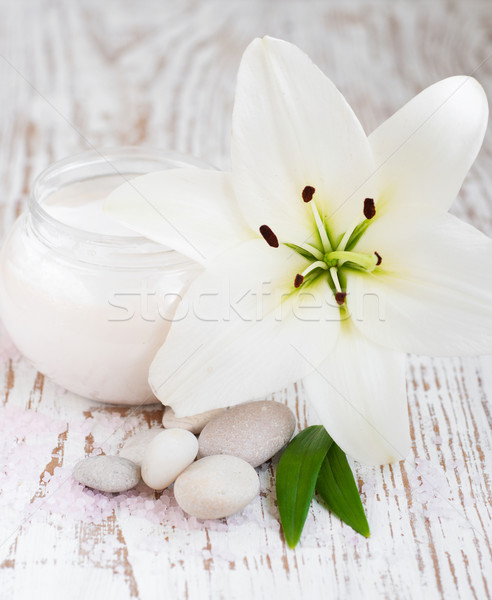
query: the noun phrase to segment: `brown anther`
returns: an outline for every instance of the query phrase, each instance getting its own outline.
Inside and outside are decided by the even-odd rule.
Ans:
[[[307,186],[303,189],[302,194],[302,198],[305,203],[307,203],[311,201],[315,192],[315,188],[311,186]]]
[[[279,247],[279,244],[278,239],[271,229],[267,225],[264,225],[260,226],[259,230],[262,236],[268,244],[270,246],[275,248]]]
[[[338,305],[341,306],[344,304],[346,297],[346,292],[338,292],[335,294],[335,298]]]
[[[378,252],[374,252],[375,256],[377,257],[377,261],[376,266],[379,266],[382,262],[382,258]]]
[[[302,284],[304,280],[304,279],[303,275],[299,274],[297,274],[295,278],[294,284],[295,288],[299,288]]]
[[[375,216],[376,212],[375,204],[373,199],[371,198],[365,198],[364,202],[364,206],[363,213],[366,219],[370,220],[371,219]]]

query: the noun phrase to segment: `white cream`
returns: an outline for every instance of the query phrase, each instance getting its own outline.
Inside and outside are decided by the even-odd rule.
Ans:
[[[103,204],[106,197],[117,187],[134,176],[127,174],[124,178],[119,175],[109,175],[73,183],[54,192],[44,201],[43,206],[47,213],[60,222],[84,231],[106,235],[134,237],[136,233],[114,221],[103,212]]]
[[[43,373],[60,385],[80,395],[110,403],[137,404],[154,401],[147,379],[150,362],[165,339],[180,295],[196,272],[196,266],[174,252],[142,240],[136,249],[130,238],[134,233],[112,222],[102,211],[102,203],[108,192],[122,182],[120,177],[106,176],[67,185],[46,197],[41,204],[51,217],[64,224],[79,229],[72,238],[65,230],[58,234],[56,223],[49,223],[48,233],[44,232],[45,219],[31,213],[23,214],[15,224],[0,253],[0,313],[8,332],[19,349]],[[117,253],[105,247],[105,235],[121,235]],[[94,244],[84,232],[101,235],[102,244]],[[126,252],[125,235],[130,243]]]

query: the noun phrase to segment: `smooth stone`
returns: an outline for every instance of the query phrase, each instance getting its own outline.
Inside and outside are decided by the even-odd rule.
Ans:
[[[291,410],[284,405],[273,401],[259,401],[242,404],[231,408],[208,423],[204,428],[199,437],[199,457],[221,454],[233,455],[244,460],[254,467],[261,465],[277,453],[290,439],[295,429],[295,417]]]
[[[164,489],[173,483],[179,474],[194,461],[198,452],[198,442],[196,437],[190,432],[183,429],[165,429],[152,439],[145,451],[141,466],[142,478],[149,487],[158,490]]]
[[[174,411],[171,406],[166,406],[163,414],[162,423],[165,428],[179,428],[187,430],[194,434],[199,434],[208,423],[214,418],[221,414],[226,410],[225,408],[215,409],[194,415],[185,417],[176,417]]]
[[[93,489],[105,492],[121,492],[126,491],[136,486],[140,479],[140,467],[128,459],[119,456],[105,455],[100,455],[84,459],[77,463],[73,472],[73,477],[82,484]]]
[[[188,514],[200,519],[216,519],[226,517],[238,512],[251,502],[258,494],[260,485],[258,476],[253,467],[242,459],[228,455],[216,455],[203,458],[190,465],[176,480],[174,486],[174,495],[179,506]]]
[[[144,454],[149,444],[159,433],[164,430],[160,427],[156,427],[151,429],[145,430],[138,433],[126,440],[124,444],[118,453],[118,455],[129,460],[130,460],[139,466],[141,466]]]

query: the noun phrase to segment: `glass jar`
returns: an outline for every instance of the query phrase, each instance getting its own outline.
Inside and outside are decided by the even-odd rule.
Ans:
[[[57,162],[44,171],[33,184],[27,210],[17,219],[2,248],[0,255],[0,315],[13,342],[38,370],[66,389],[85,397],[112,404],[141,404],[155,401],[147,380],[150,363],[165,339],[179,299],[200,269],[197,264],[174,251],[141,237],[113,222],[99,210],[95,218],[94,211],[110,191],[134,176],[157,170],[187,166],[207,167],[195,159],[145,148],[123,148],[101,152],[91,151]]]

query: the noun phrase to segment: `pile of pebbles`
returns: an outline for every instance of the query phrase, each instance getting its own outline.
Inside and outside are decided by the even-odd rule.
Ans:
[[[179,506],[188,514],[199,519],[216,519],[229,516],[240,511],[259,494],[259,480],[255,468],[272,458],[291,438],[295,429],[295,418],[291,410],[282,404],[272,401],[258,401],[238,405],[232,408],[213,410],[190,417],[177,418],[170,406],[165,408],[162,421],[164,429],[159,427],[141,432],[127,440],[117,455],[104,455],[86,458],[76,465],[73,474],[76,480],[86,486],[99,491],[115,493],[124,492],[136,486],[141,478],[149,488],[160,491],[174,485],[174,496]]]

